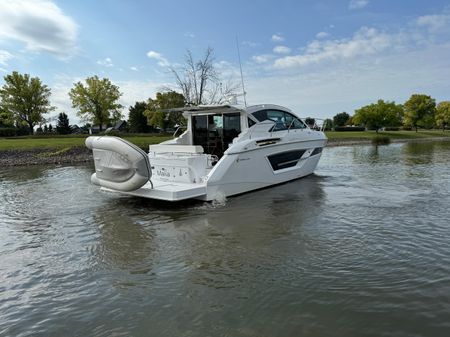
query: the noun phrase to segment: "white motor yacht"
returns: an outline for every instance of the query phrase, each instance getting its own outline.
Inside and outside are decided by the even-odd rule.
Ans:
[[[239,194],[300,178],[312,174],[316,167],[327,140],[322,128],[310,127],[292,111],[282,106],[265,104],[243,108],[231,105],[189,107],[170,110],[182,112],[187,121],[187,130],[178,137],[149,147],[149,153],[121,138],[106,136],[89,136],[86,141],[86,146],[93,150],[95,170],[91,177],[91,182],[107,190],[141,197],[171,201],[194,199],[209,201]]]

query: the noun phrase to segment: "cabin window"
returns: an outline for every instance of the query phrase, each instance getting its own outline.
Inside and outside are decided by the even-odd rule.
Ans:
[[[275,125],[271,131],[280,131],[290,129],[301,129],[306,128],[306,125],[298,118],[292,114],[288,112],[279,110],[260,110],[253,113],[252,115],[260,121],[269,120],[274,121]]]

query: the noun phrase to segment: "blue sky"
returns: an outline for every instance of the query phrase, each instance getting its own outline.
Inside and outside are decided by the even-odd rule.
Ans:
[[[450,100],[450,6],[447,1],[438,0],[416,1],[373,0],[261,1],[138,1],[102,0],[98,1],[26,0],[0,0],[0,86],[4,76],[14,70],[40,77],[52,90],[52,102],[57,108],[53,115],[63,111],[68,113],[72,123],[79,122],[71,105],[67,93],[75,82],[94,75],[110,78],[121,89],[125,115],[133,102],[151,97],[164,86],[174,86],[174,80],[168,68],[182,63],[187,49],[191,50],[196,58],[200,58],[208,46],[214,48],[216,65],[224,79],[239,82],[239,67],[235,39],[238,34],[247,95],[248,104],[273,103],[289,106],[301,116],[330,117],[341,111],[352,113],[358,107],[382,99],[403,103],[412,93],[427,93],[439,101]]]

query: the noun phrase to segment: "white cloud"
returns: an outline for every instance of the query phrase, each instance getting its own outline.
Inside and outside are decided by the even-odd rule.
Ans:
[[[244,45],[252,48],[257,47],[261,45],[261,43],[250,41],[244,41],[243,40],[242,45]]]
[[[331,40],[322,41],[316,40],[310,43],[306,48],[305,52],[299,55],[289,56],[277,59],[274,64],[275,68],[282,69],[319,63],[327,61],[332,61],[342,59],[349,59],[366,55],[372,55],[380,52],[388,48],[393,44],[394,36],[384,33],[379,33],[376,29],[364,27],[355,33],[351,39]]]
[[[288,54],[292,51],[291,50],[289,47],[280,45],[278,46],[277,46],[273,48],[273,52],[277,54]]]
[[[138,68],[134,66],[132,66],[131,65],[130,70],[134,71],[138,71]]]
[[[361,9],[365,7],[369,4],[369,0],[350,0],[348,7],[350,10]]]
[[[98,60],[97,63],[98,64],[105,67],[112,67],[115,65],[112,62],[111,58],[108,57],[102,60]]]
[[[323,31],[318,33],[317,32],[316,37],[317,39],[321,39],[325,38],[329,36],[329,33]]]
[[[252,60],[257,63],[260,64],[266,63],[273,59],[274,56],[269,54],[264,54],[260,55],[256,55],[252,56]]]
[[[272,41],[275,42],[280,42],[284,41],[284,37],[280,34],[273,34],[271,38]]]
[[[62,58],[71,57],[76,50],[77,32],[78,28],[73,19],[63,13],[61,9],[52,1],[48,0],[16,0],[14,1],[0,1],[0,39],[6,39],[19,41],[25,44],[28,50],[38,52],[46,52]]]
[[[430,15],[420,16],[416,21],[416,22],[419,27],[425,27],[432,33],[436,33],[440,32],[447,31],[450,29],[450,14],[441,14],[439,15]]]
[[[184,36],[190,38],[195,38],[196,36],[194,33],[190,32],[186,32],[185,31]]]
[[[169,67],[170,65],[170,64],[167,59],[162,56],[163,55],[155,51],[150,51],[147,53],[147,57],[151,58],[149,59],[154,59],[158,61],[157,64],[162,67]]]
[[[8,65],[8,61],[13,58],[13,55],[7,51],[3,50],[0,50],[0,65],[6,66]]]

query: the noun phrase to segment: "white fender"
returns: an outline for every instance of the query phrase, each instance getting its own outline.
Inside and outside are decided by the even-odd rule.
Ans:
[[[105,136],[89,136],[85,142],[86,146],[93,151],[94,163],[96,172],[91,175],[91,183],[107,188],[120,191],[130,191],[137,190],[149,181],[151,177],[151,167],[147,153],[135,145],[119,137]]]

